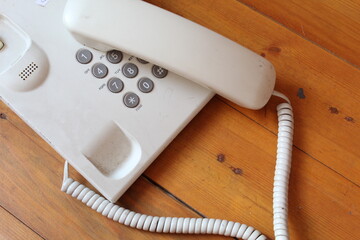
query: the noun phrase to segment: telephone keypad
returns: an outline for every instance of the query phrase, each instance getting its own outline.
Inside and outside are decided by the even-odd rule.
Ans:
[[[107,82],[107,86],[110,91],[114,93],[118,93],[122,91],[124,87],[124,84],[122,80],[118,78],[114,77],[113,77]]]
[[[166,77],[166,76],[168,72],[169,71],[159,66],[155,65],[152,68],[152,72],[154,76],[158,78],[162,78]]]
[[[79,49],[76,54],[76,58],[78,62],[82,64],[86,64],[90,62],[91,62],[93,54],[92,56],[92,54],[89,50],[85,49]]]
[[[125,94],[123,100],[124,103],[127,107],[132,108],[136,107],[139,104],[140,100],[139,96],[136,94],[132,92],[129,92]]]
[[[123,66],[122,71],[122,72],[126,77],[131,78],[133,78],[137,76],[138,72],[138,68],[135,64],[131,63],[127,63]]]
[[[93,75],[97,78],[102,78],[106,77],[108,73],[108,69],[105,64],[101,63],[96,63],[92,66],[92,70],[91,70]]]
[[[126,84],[126,79],[124,83],[119,77],[110,76],[110,78],[107,82],[106,85],[109,91],[113,93],[119,93],[123,91]],[[137,83],[137,87],[140,92],[145,93],[150,93],[154,88],[155,84],[153,80],[146,76],[142,76]],[[109,73],[109,69],[104,63],[98,62],[91,67],[91,71],[93,76],[99,79],[104,79]],[[127,62],[122,66],[121,71],[124,76],[128,78],[135,78],[139,73],[139,69],[137,65],[131,62]],[[139,105],[140,101],[140,97],[136,93],[132,92],[127,92],[123,97],[123,102],[126,107],[130,108],[134,108]],[[91,62],[93,58],[93,53],[89,50],[84,48],[80,48],[76,53],[76,59],[79,63],[83,64],[87,64]],[[106,53],[106,57],[107,61],[113,64],[117,64],[121,62],[124,57],[123,53],[117,50],[113,50]],[[157,78],[163,78],[167,76],[168,70],[156,65],[150,66],[150,68],[153,75]],[[139,63],[144,64],[150,63],[140,58],[136,58]],[[109,66],[111,71],[112,67]],[[132,56],[129,60],[131,61]]]
[[[115,50],[111,50],[113,51],[108,51],[106,55],[107,60],[111,63],[115,64],[120,63],[123,57],[123,56],[122,52]]]

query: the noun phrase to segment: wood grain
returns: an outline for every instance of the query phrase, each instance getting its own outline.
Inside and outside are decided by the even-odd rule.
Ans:
[[[268,16],[292,30],[303,37],[312,41],[340,57],[350,62],[358,67],[360,66],[360,30],[360,1],[338,0],[310,0],[306,1],[290,0],[285,1],[279,0],[274,0],[270,1],[264,0],[237,0]]]
[[[236,41],[254,51],[262,54],[274,64],[277,72],[277,81],[275,89],[284,93],[291,99],[295,115],[295,137],[294,144],[303,151],[360,186],[360,165],[355,163],[360,157],[358,149],[360,137],[360,96],[359,92],[360,86],[360,70],[343,61],[262,15],[257,13],[240,3],[232,0],[216,1],[209,3],[205,0],[194,1],[190,6],[188,0],[169,1],[150,1],[162,7],[185,17]],[[275,133],[277,128],[275,105],[270,103],[260,111],[249,110],[232,105],[255,121]],[[304,93],[305,97],[300,99],[297,95],[300,87]]]
[[[215,98],[204,109],[165,151],[153,165],[147,170],[145,174],[196,209],[208,216],[236,220],[264,229],[267,236],[272,236],[272,212],[271,208],[274,161],[276,154],[276,136],[248,118]],[[292,239],[360,239],[360,233],[358,229],[360,223],[359,213],[360,199],[360,192],[358,187],[319,162],[314,160],[298,149],[294,148],[291,181],[290,186],[290,230]],[[224,162],[218,162],[217,154],[224,154],[225,158]]]
[[[354,47],[359,34],[347,25],[357,26],[358,18],[352,13],[359,10],[357,1],[332,0],[328,1],[268,1],[263,5],[276,6],[254,10],[243,4],[248,0],[227,0],[219,1],[196,0],[147,0],[149,2],[183,16],[215,31],[243,45],[264,56],[274,63],[278,74],[276,88],[290,97],[295,111],[295,135],[293,164],[290,187],[289,215],[291,239],[360,239],[360,219],[359,215],[360,197],[359,185],[360,155],[359,147],[360,137],[360,93],[360,70],[337,56],[341,56],[353,62],[344,44]],[[173,142],[146,172],[146,178],[140,178],[118,202],[125,207],[148,214],[180,216],[199,216],[193,209],[208,217],[221,218],[238,221],[254,226],[272,238],[272,223],[271,202],[277,126],[275,109],[280,100],[273,98],[265,108],[257,112],[240,108],[217,95]],[[106,219],[60,191],[63,159],[4,104],[0,102],[0,157],[2,166],[0,170],[0,205],[32,230],[47,239],[228,239],[223,237],[162,235],[133,230]],[[299,19],[306,21],[306,36],[301,36],[297,28],[289,25]],[[343,35],[343,39],[338,38],[322,42],[314,38],[328,36],[337,31]],[[315,11],[318,16],[314,17],[313,10],[318,3],[328,7]],[[82,182],[87,182],[72,170],[71,175]],[[331,11],[338,11],[335,15],[340,21],[329,18]],[[335,55],[323,49],[338,49]],[[345,13],[350,5],[353,9],[346,17]],[[300,87],[304,94],[297,97]],[[259,4],[262,0],[255,0],[253,4]],[[307,38],[322,46],[309,42]]]
[[[36,240],[43,239],[17,219],[4,209],[0,207],[0,239],[8,239],[15,240],[24,239],[25,235],[27,240]]]
[[[63,160],[37,135],[8,108],[1,101],[0,111],[3,115],[0,121],[0,153],[2,166],[0,170],[0,205],[19,219],[45,239],[179,239],[183,238],[179,235],[163,235],[141,231],[123,226],[104,217],[87,207],[82,203],[60,191],[62,178]],[[200,216],[143,178],[140,178],[126,193],[120,200],[118,204],[129,209],[150,215],[169,216],[200,217]],[[71,177],[90,186],[77,172],[71,171]],[[207,239],[207,236],[189,236],[189,239]],[[215,236],[209,239],[223,239]]]

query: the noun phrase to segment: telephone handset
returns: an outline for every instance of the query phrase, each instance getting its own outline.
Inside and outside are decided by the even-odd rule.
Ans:
[[[165,68],[176,74],[209,88],[213,91],[241,106],[252,109],[260,109],[267,103],[273,92],[275,81],[275,71],[273,65],[266,59],[238,44],[216,33],[177,15],[142,1],[124,0],[97,1],[77,0],[67,2],[64,15],[64,23],[68,29],[78,41],[90,47],[104,51],[116,49],[141,58]]]

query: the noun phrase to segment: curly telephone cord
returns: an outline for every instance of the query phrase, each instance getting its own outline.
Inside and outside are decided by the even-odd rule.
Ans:
[[[131,211],[118,206],[112,203],[82,184],[68,177],[68,163],[65,161],[64,172],[64,177],[61,190],[83,202],[88,206],[105,216],[127,226],[151,232],[194,234],[212,234],[221,235],[239,238],[246,240],[266,240],[267,238],[252,227],[236,222],[218,219],[200,218],[188,218],[166,217],[149,216]],[[284,99],[288,103],[282,103],[277,106],[278,118],[279,123],[278,132],[277,157],[275,171],[273,195],[273,220],[275,236],[275,240],[288,240],[287,212],[288,184],[291,165],[293,126],[293,114],[289,99],[281,93],[274,91],[273,95]]]

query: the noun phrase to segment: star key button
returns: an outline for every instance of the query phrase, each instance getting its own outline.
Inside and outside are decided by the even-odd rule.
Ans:
[[[127,107],[132,108],[136,107],[139,104],[140,100],[140,99],[137,94],[136,94],[132,92],[129,92],[125,94],[123,100],[124,103]]]

